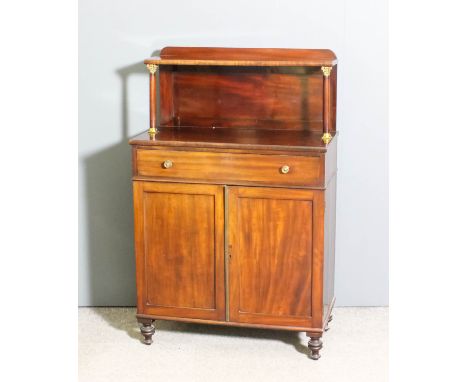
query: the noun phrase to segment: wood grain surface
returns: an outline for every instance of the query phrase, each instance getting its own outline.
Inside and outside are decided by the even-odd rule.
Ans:
[[[247,181],[258,184],[308,186],[312,187],[323,186],[324,182],[324,173],[323,160],[318,156],[313,157],[301,156],[242,154],[161,150],[151,150],[139,149],[136,154],[137,176],[150,176],[168,178],[184,179],[190,181],[202,180],[232,184]],[[169,168],[164,168],[163,163],[168,160],[173,165]],[[281,173],[283,166],[288,166],[288,173]]]
[[[164,100],[161,104],[160,126],[239,127],[251,127],[271,129],[305,130],[322,129],[323,113],[323,75],[319,68],[224,67],[181,66],[183,67],[162,67],[161,87]]]
[[[318,227],[322,222],[322,191],[291,190],[263,188],[229,187],[228,235],[230,280],[230,315],[231,321],[251,323],[313,327],[313,319],[318,313],[320,323],[322,318],[321,297],[312,293],[313,281],[321,282],[322,272],[322,247]]]
[[[269,130],[250,128],[240,128],[236,129],[222,128],[181,127],[177,128],[165,127],[159,127],[159,132],[152,139],[146,131],[130,139],[130,145],[150,146],[193,147],[228,150],[235,149],[254,152],[274,151],[288,151],[317,152],[322,153],[327,151],[327,146],[322,142],[322,130],[311,131],[295,130]],[[335,136],[336,132],[331,134]]]
[[[205,185],[149,183],[134,181],[135,230],[138,298],[138,313],[188,317],[206,319],[225,319],[224,302],[224,223],[223,190],[221,186]]]
[[[331,66],[336,64],[337,60],[335,55],[331,50],[325,49],[291,49],[269,48],[236,48],[194,47],[166,47],[161,50],[160,56],[149,58],[145,60],[145,64],[172,65],[176,64],[179,65],[236,65],[279,66],[283,65],[300,66]]]

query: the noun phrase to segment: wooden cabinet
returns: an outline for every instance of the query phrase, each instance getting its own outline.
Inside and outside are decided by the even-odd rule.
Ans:
[[[195,48],[164,48],[160,56],[145,61],[150,71],[150,129],[132,139],[137,287],[137,316],[146,345],[150,344],[155,330],[154,321],[159,319],[222,325],[243,326],[308,332],[311,358],[318,360],[322,334],[328,328],[333,304],[336,168],[337,143],[335,122],[336,104],[336,58],[330,50]],[[160,94],[159,109],[157,103],[157,90]]]

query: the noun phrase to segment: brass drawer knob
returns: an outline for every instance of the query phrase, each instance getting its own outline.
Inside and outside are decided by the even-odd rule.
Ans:
[[[289,166],[285,165],[283,166],[282,166],[280,171],[282,172],[280,173],[286,174],[288,173],[290,169]]]
[[[170,160],[165,160],[162,165],[163,165],[163,168],[168,169],[172,167],[173,166],[173,162]]]

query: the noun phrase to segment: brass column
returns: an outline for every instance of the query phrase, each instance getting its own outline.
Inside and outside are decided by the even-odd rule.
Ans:
[[[151,139],[154,139],[155,135],[157,132],[157,73],[159,68],[158,65],[152,64],[146,64],[147,67],[150,73],[150,127],[148,131]]]
[[[322,66],[321,69],[323,73],[323,131],[322,140],[326,145],[331,141],[332,137],[329,131],[330,126],[331,112],[330,83],[330,75],[333,67],[328,67]]]

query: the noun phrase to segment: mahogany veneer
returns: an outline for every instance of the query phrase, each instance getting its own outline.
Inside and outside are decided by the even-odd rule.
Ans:
[[[155,329],[152,322],[157,319],[308,332],[311,359],[318,359],[322,333],[328,329],[333,303],[337,134],[336,129],[336,101],[337,59],[330,50],[207,48],[183,48],[169,47],[163,49],[160,56],[144,60],[150,71],[150,129],[132,139],[137,287],[137,316],[145,342],[150,345]]]

